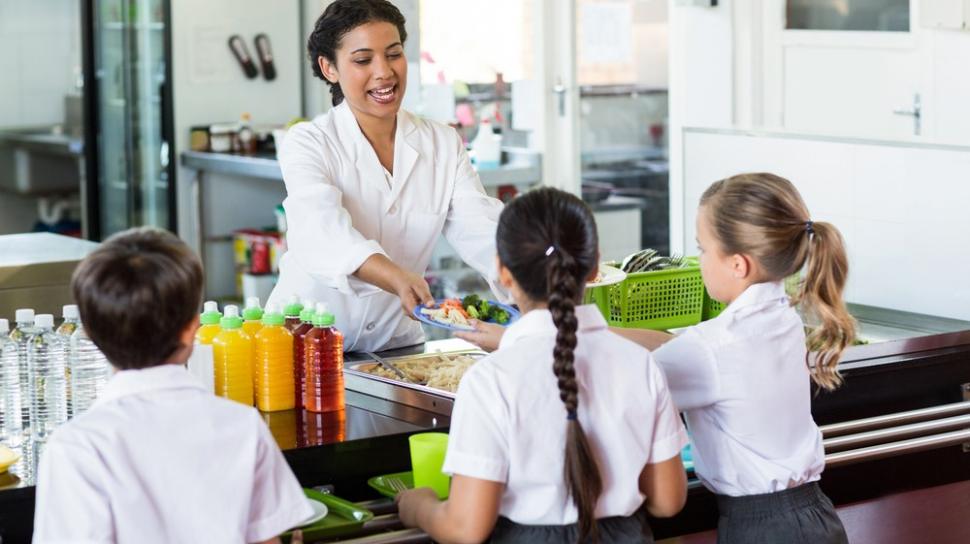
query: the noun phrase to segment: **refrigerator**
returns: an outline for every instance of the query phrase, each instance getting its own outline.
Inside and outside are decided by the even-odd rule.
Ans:
[[[81,3],[83,67],[84,76],[85,170],[82,184],[84,221],[89,239],[100,240],[129,227],[148,225],[175,231],[177,225],[173,128],[171,9],[170,0],[92,0]]]

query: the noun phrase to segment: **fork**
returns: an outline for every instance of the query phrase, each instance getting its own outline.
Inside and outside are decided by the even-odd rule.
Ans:
[[[407,486],[397,477],[386,477],[385,481],[395,492],[399,493],[407,490]]]

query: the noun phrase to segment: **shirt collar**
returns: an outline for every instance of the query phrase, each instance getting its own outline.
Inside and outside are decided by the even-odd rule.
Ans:
[[[104,390],[97,400],[96,405],[126,396],[137,395],[154,391],[170,389],[193,389],[205,390],[201,383],[180,364],[163,364],[157,366],[135,370],[125,370],[117,371],[107,383]]]
[[[786,305],[789,299],[780,280],[773,282],[768,282],[756,283],[749,286],[725,309],[724,313],[735,313],[749,307],[760,307],[772,303],[784,302]]]
[[[507,328],[500,341],[499,349],[509,347],[519,340],[528,337],[555,334],[557,330],[549,310],[545,309],[536,309],[528,312]],[[589,332],[597,330],[605,330],[608,326],[601,313],[595,305],[590,304],[575,307],[578,332]]]

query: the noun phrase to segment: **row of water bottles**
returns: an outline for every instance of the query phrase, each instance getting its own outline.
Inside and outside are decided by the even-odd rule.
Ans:
[[[55,331],[53,314],[35,314],[33,309],[17,309],[15,315],[15,326],[11,331],[8,319],[0,319],[0,423],[0,443],[16,448],[26,440],[44,443],[57,426],[88,409],[103,389],[111,373],[109,362],[85,332],[80,320],[77,305],[65,305],[63,309],[63,322]]]

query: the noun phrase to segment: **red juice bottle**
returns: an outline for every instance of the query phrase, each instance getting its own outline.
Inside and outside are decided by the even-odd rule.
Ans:
[[[345,409],[343,366],[343,336],[334,326],[334,315],[326,311],[325,305],[320,304],[317,309],[321,311],[314,316],[314,327],[305,336],[306,385],[304,400],[304,408],[313,412],[330,412]]]
[[[295,395],[295,407],[298,411],[304,407],[304,396],[306,388],[306,378],[305,340],[306,334],[313,328],[314,304],[310,301],[305,301],[303,310],[300,313],[301,323],[292,331],[294,347],[293,352],[293,356]]]
[[[299,299],[296,295],[292,295],[284,308],[285,322],[284,326],[291,334],[301,323],[300,315],[304,307],[299,301]]]

